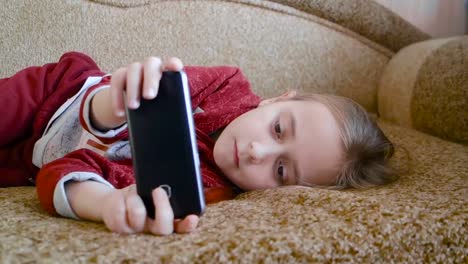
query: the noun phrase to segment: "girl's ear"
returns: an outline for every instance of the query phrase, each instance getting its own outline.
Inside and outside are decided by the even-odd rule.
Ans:
[[[287,100],[292,98],[298,93],[294,90],[290,90],[292,91],[288,91],[276,97],[274,97],[262,100],[259,104],[259,106],[263,106],[275,102]]]

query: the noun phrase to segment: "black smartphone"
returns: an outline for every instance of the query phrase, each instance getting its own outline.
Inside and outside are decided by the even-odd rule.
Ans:
[[[183,218],[190,214],[202,215],[205,209],[205,203],[200,171],[200,165],[193,118],[190,94],[187,77],[183,71],[177,72],[163,72],[157,97],[151,100],[141,99],[139,109],[126,109],[134,171],[138,193],[144,202],[148,216],[154,219],[155,211],[151,192],[159,186],[163,187],[168,194],[175,218]]]

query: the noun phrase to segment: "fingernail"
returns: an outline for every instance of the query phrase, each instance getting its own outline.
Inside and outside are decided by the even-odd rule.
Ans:
[[[165,191],[161,188],[163,187],[160,187],[156,188],[156,194],[159,198],[163,197]]]
[[[136,100],[132,100],[131,102],[130,100],[129,106],[130,108],[135,109],[139,107],[139,102]]]
[[[125,116],[124,115],[124,111],[120,110],[116,111],[116,116],[121,117]]]
[[[153,89],[149,89],[148,93],[147,91],[147,96],[151,99],[155,97],[156,95],[155,89],[151,88]]]

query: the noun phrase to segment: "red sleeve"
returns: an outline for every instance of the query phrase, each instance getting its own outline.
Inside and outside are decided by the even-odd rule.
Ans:
[[[31,159],[35,142],[43,135],[44,130],[57,109],[78,92],[89,77],[104,75],[93,60],[85,54],[74,52],[69,52],[62,55],[58,62],[45,64],[41,66],[34,66],[26,68],[7,78],[0,79],[0,104],[2,113],[0,117],[0,169],[2,177],[0,177],[0,186],[7,186],[30,185],[29,178],[34,177],[37,168],[32,164]],[[6,173],[9,177],[3,177]]]
[[[104,157],[88,149],[81,149],[71,153],[60,159],[54,161],[43,166],[38,173],[36,180],[36,186],[37,194],[41,205],[49,214],[57,215],[54,206],[53,198],[55,189],[56,186],[61,179],[70,173],[75,172],[89,172],[94,173],[102,177],[117,188],[123,188],[135,182],[131,165],[131,163],[127,161],[117,162],[110,161]]]
[[[216,67],[186,67],[185,70],[188,76],[192,100],[192,106],[195,110],[198,106],[203,109],[204,113],[195,115],[195,120],[197,127],[206,133],[210,133],[218,129],[227,125],[240,115],[258,106],[261,99],[252,92],[249,82],[240,69],[234,67],[224,66]]]
[[[187,74],[192,100],[192,106],[195,108],[199,106],[204,101],[208,99],[214,93],[225,92],[232,89],[250,91],[250,83],[239,68],[228,66],[205,67],[199,66],[187,66],[183,69]]]

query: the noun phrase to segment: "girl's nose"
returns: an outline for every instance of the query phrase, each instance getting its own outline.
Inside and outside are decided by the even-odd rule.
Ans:
[[[248,148],[248,153],[251,160],[254,164],[262,163],[265,160],[273,156],[277,155],[280,151],[280,147],[272,145],[262,144],[258,142],[253,141],[249,143]]]

